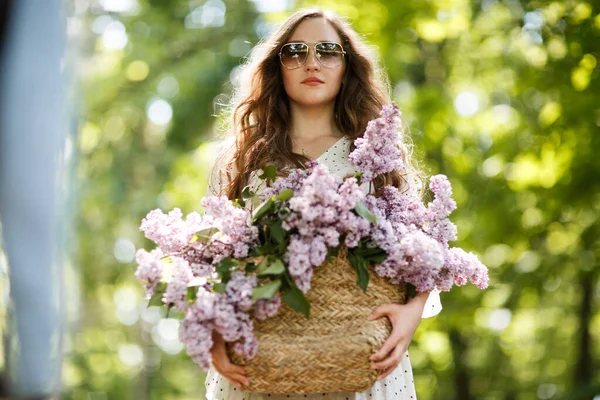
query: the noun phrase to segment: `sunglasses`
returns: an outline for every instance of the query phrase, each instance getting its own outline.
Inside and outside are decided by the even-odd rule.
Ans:
[[[301,67],[305,63],[308,58],[309,52],[309,45],[312,45],[316,58],[321,65],[328,68],[334,68],[342,64],[344,58],[345,52],[341,44],[334,42],[318,42],[314,43],[292,42],[283,45],[279,53],[281,64],[288,69],[293,69]]]

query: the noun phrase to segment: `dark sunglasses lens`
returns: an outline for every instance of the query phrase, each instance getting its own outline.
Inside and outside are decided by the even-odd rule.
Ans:
[[[295,44],[287,44],[282,47],[281,54],[281,60],[283,65],[287,68],[294,68],[298,67],[302,65],[306,59],[308,54],[308,45],[300,43]]]
[[[338,66],[342,63],[343,59],[343,50],[340,44],[329,42],[326,42],[317,44],[316,48],[319,59],[322,64],[327,67],[334,67]]]

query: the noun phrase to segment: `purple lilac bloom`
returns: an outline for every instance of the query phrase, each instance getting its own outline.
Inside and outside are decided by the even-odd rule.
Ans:
[[[402,137],[399,131],[401,125],[400,112],[399,107],[394,103],[391,104],[385,105],[380,113],[381,117],[368,122],[366,130],[363,137],[355,139],[355,150],[350,153],[349,159],[359,170],[362,174],[361,179],[363,182],[370,181],[378,175],[403,168],[403,154],[399,147]]]
[[[252,291],[257,285],[257,280],[255,276],[246,276],[242,271],[235,271],[232,275],[226,286],[226,293],[228,297],[228,301],[236,304],[241,311],[248,311],[252,306]]]
[[[266,198],[272,195],[278,195],[283,189],[291,189],[295,193],[301,189],[304,181],[312,172],[312,170],[319,164],[313,160],[309,160],[306,164],[306,169],[298,168],[291,169],[288,175],[284,177],[278,177],[276,180],[271,186],[264,189],[263,194]]]
[[[253,246],[257,244],[258,236],[258,228],[252,225],[251,215],[248,210],[234,206],[233,203],[224,196],[219,197],[215,196],[206,196],[201,200],[201,204],[205,209],[205,218],[212,218],[212,222],[211,226],[216,228],[220,231],[214,234],[213,238],[227,245],[231,246],[233,258],[242,258],[247,257],[249,249]]]
[[[166,215],[159,209],[151,210],[142,221],[140,228],[148,239],[153,240],[161,249],[165,254],[178,252],[184,249],[196,230],[202,226],[202,218],[195,212],[188,215],[187,220],[183,222],[182,215],[180,208],[175,208]]]
[[[444,264],[444,248],[440,243],[420,231],[415,231],[406,235],[400,242],[400,248],[409,262],[407,267],[402,270],[402,277],[405,282],[413,284],[418,292],[429,291],[435,289],[435,278],[439,273]]]
[[[450,272],[455,284],[459,286],[463,285],[467,283],[467,279],[481,289],[487,288],[488,284],[488,269],[479,260],[477,256],[471,252],[467,253],[462,248],[449,248],[446,253],[446,266]]]
[[[261,299],[257,300],[254,306],[254,316],[259,320],[264,320],[275,315],[278,311],[281,305],[281,297],[278,292],[270,299]]]
[[[356,178],[351,177],[342,182],[340,178],[330,173],[325,165],[317,165],[313,169],[311,174],[304,180],[304,184],[289,201],[290,214],[282,225],[285,230],[293,231],[284,259],[288,265],[289,271],[297,286],[305,293],[310,289],[310,282],[313,272],[311,267],[318,267],[325,261],[327,253],[327,247],[337,247],[342,234],[346,235],[345,244],[349,247],[355,247],[361,239],[369,234],[371,230],[371,223],[364,218],[357,215],[353,210],[357,202],[365,199],[365,194],[359,186]]]
[[[156,286],[162,277],[163,269],[163,263],[160,259],[164,256],[161,248],[157,248],[149,252],[143,249],[139,249],[136,253],[136,261],[138,265],[135,275],[138,279],[146,283],[145,288],[147,298],[150,298],[154,294]]]
[[[425,216],[427,222],[424,227],[424,231],[447,247],[449,241],[454,241],[457,237],[457,228],[451,221],[446,218],[456,209],[456,202],[451,198],[452,192],[450,183],[445,175],[439,174],[430,178],[430,188],[434,194],[434,200],[428,204]]]
[[[172,276],[168,279],[167,288],[163,296],[162,300],[165,305],[172,304],[178,311],[185,312],[189,306],[189,302],[186,300],[188,283],[194,278],[190,267],[187,261],[179,257],[173,257],[171,266],[172,270]]]

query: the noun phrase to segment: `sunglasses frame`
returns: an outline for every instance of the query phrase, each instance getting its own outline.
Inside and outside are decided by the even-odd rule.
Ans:
[[[344,49],[342,44],[332,41],[323,41],[321,42],[292,42],[286,43],[282,45],[278,54],[279,56],[280,62],[283,67],[287,69],[296,69],[301,67],[305,64],[309,57],[311,47],[313,48],[313,52],[319,64],[326,68],[336,68],[340,66],[343,62],[333,67],[329,67],[323,64],[320,59],[317,55],[316,46],[319,44],[328,43],[332,43],[341,47],[341,53],[344,57],[347,53]],[[282,56],[282,52],[284,47],[288,45],[292,45],[293,44],[300,44],[307,45],[308,47],[307,55],[304,61],[300,65],[293,67],[288,67],[283,63]]]

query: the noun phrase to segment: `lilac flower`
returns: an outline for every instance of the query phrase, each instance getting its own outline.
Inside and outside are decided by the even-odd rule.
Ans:
[[[138,267],[135,273],[135,276],[146,283],[145,287],[147,299],[149,298],[154,294],[156,286],[162,277],[163,269],[163,263],[161,260],[163,253],[160,248],[156,248],[149,253],[143,249],[139,249],[136,253],[136,262],[138,263]]]
[[[401,124],[399,107],[394,103],[392,103],[384,106],[380,114],[380,118],[368,122],[366,130],[363,137],[355,139],[355,150],[349,154],[349,159],[362,173],[362,181],[370,181],[378,175],[403,168],[402,153],[398,146],[401,142],[401,135],[399,131]]]
[[[172,270],[172,276],[168,281],[167,288],[162,299],[163,303],[167,305],[172,303],[173,305],[178,311],[185,312],[189,306],[189,302],[186,300],[188,283],[194,278],[190,267],[187,261],[179,257],[172,257],[172,262],[171,266]]]
[[[186,246],[193,235],[195,230],[200,224],[199,216],[197,213],[193,213],[188,216],[188,221],[183,221],[180,208],[175,208],[166,215],[159,209],[151,210],[142,221],[140,228],[148,239],[153,240],[161,249],[165,253],[175,253],[180,251]]]
[[[185,344],[187,353],[197,365],[206,370],[210,367],[212,360],[211,350],[214,343],[212,337],[213,325],[209,322],[200,322],[194,318],[194,313],[188,313],[181,322],[179,330],[179,338],[181,342]]]
[[[400,242],[400,248],[408,262],[407,267],[402,270],[401,274],[404,281],[413,284],[418,292],[429,291],[435,289],[435,278],[444,264],[444,248],[440,243],[420,231],[415,231],[406,235]]]
[[[255,303],[254,307],[254,316],[259,320],[264,320],[275,315],[278,311],[281,305],[281,296],[277,293],[270,299],[260,299]]]
[[[479,260],[476,255],[470,252],[468,253],[460,248],[449,248],[446,253],[446,265],[456,285],[460,286],[466,284],[468,279],[480,289],[485,289],[488,285],[488,273],[487,269]],[[445,287],[448,291],[451,288]]]
[[[295,192],[299,191],[302,188],[304,180],[311,174],[313,170],[318,164],[315,160],[309,160],[306,165],[306,169],[298,168],[292,169],[286,177],[278,177],[274,183],[269,187],[265,188],[263,192],[264,197],[269,197],[272,195],[278,195],[283,189],[290,189]]]
[[[255,276],[246,276],[242,271],[235,271],[231,276],[231,278],[226,286],[226,293],[228,297],[228,301],[237,305],[238,308],[243,311],[248,311],[252,306],[252,291],[257,285],[257,280]]]
[[[425,216],[426,223],[424,227],[424,231],[447,247],[449,241],[456,240],[457,234],[457,227],[450,221],[447,218],[456,207],[456,202],[451,198],[452,192],[450,183],[445,175],[439,174],[430,178],[430,188],[434,194],[434,200],[428,204]]]

